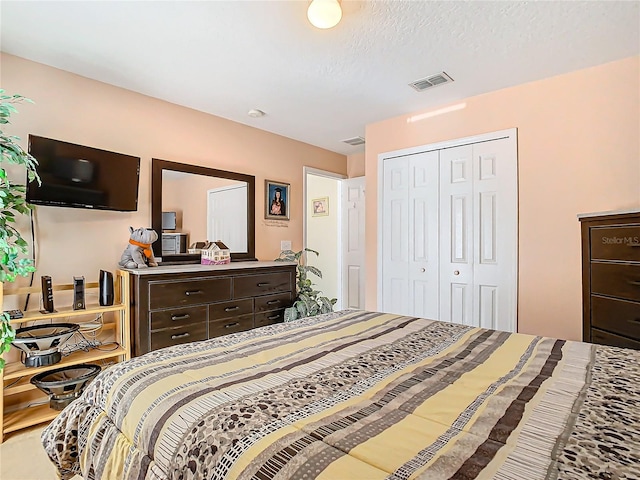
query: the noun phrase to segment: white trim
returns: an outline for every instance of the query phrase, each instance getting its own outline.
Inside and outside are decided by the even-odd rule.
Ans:
[[[436,150],[495,140],[502,138],[509,138],[514,145],[514,149],[517,153],[517,128],[512,128],[504,130],[455,139],[414,147],[378,154],[377,228],[377,310],[382,312],[382,282],[383,278],[382,265],[382,220],[384,181],[384,160]],[[514,308],[513,316],[516,320],[515,331],[517,331],[518,323],[517,313],[518,309],[518,274],[519,240],[518,234],[519,222],[516,220],[515,229],[516,247],[513,262],[512,275],[515,280],[514,297],[512,304]],[[519,198],[518,184],[516,184],[516,198]]]

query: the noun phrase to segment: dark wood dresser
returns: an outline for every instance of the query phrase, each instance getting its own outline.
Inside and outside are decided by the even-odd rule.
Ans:
[[[583,341],[629,348],[640,349],[640,210],[631,212],[579,215],[582,232],[583,298]]]
[[[145,269],[131,270],[131,302],[132,354],[136,356],[161,348],[215,337],[280,322],[284,320],[284,309],[292,304],[296,294],[295,285],[296,265],[276,262],[240,262],[227,265],[176,265],[153,267]]]

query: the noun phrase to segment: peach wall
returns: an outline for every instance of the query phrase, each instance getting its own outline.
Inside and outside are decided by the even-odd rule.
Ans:
[[[69,283],[74,275],[84,275],[88,281],[96,281],[99,269],[114,270],[128,239],[128,226],[150,226],[150,205],[151,157],[256,175],[256,256],[262,260],[271,260],[279,254],[281,240],[292,240],[294,249],[302,249],[302,169],[304,165],[346,174],[346,157],[342,155],[224,119],[142,95],[7,54],[1,55],[0,85],[10,94],[18,93],[35,100],[35,105],[22,105],[7,131],[22,138],[21,144],[26,147],[28,135],[33,134],[141,157],[141,167],[138,211],[127,213],[48,207],[37,207],[38,259],[38,275],[51,275],[55,283]],[[276,223],[264,221],[264,178],[291,183],[291,221]]]
[[[352,178],[366,175],[365,174],[365,152],[362,152],[353,154],[347,156],[347,174],[348,178]]]
[[[581,339],[582,318],[580,228],[576,215],[580,213],[638,207],[640,203],[640,57],[634,57],[599,66],[466,99],[465,109],[407,124],[407,118],[422,111],[368,125],[366,129],[366,262],[367,268],[366,305],[369,310],[377,308],[377,195],[378,155],[385,152],[516,127],[518,131],[519,189],[519,286],[518,331],[569,339]]]

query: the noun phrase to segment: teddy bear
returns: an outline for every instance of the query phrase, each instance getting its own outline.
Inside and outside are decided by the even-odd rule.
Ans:
[[[144,268],[158,266],[156,262],[150,245],[158,239],[158,234],[152,229],[141,227],[134,230],[133,227],[129,227],[130,235],[129,244],[124,251],[118,265],[125,268]]]

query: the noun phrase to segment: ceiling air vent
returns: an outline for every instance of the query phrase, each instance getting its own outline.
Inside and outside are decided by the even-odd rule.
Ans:
[[[346,143],[350,145],[355,146],[361,145],[365,143],[365,138],[360,136],[355,137],[347,139],[341,141],[345,143]]]
[[[423,91],[430,88],[447,83],[454,81],[451,77],[444,72],[442,72],[413,82],[412,81],[409,85],[417,91]]]

